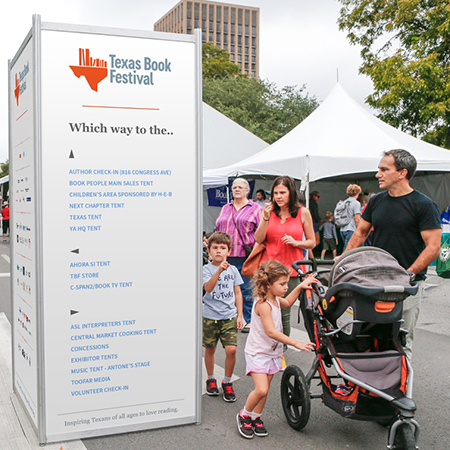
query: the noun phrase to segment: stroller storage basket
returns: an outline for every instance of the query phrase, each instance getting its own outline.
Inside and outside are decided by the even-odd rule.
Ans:
[[[334,395],[333,389],[336,387],[332,384],[330,388],[322,382],[323,394],[323,401],[325,405],[339,414],[343,417],[350,418],[356,420],[364,420],[362,421],[375,420],[382,421],[391,419],[396,412],[391,403],[383,398],[373,396],[368,393],[362,392],[356,387],[354,392],[355,396],[343,397]]]
[[[404,354],[396,351],[387,351],[376,353],[341,353],[336,356],[336,361],[347,376],[360,380],[372,388],[380,391],[394,398],[403,397],[406,391],[406,383],[408,371]],[[322,373],[322,382],[324,403],[342,416],[360,420],[382,420],[393,416],[395,412],[391,402],[355,385],[353,390],[347,397],[335,393],[336,388],[325,373]]]

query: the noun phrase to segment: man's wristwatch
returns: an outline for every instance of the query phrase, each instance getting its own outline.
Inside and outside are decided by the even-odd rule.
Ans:
[[[412,273],[411,271],[407,271],[408,274],[410,278],[411,283],[412,282],[414,282],[416,278],[416,274]]]

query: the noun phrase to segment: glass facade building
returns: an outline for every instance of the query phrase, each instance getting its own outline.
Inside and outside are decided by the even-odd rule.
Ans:
[[[202,43],[210,42],[219,48],[226,50],[230,55],[230,60],[241,67],[241,73],[254,77],[259,77],[259,8],[248,7],[239,5],[199,0],[195,1],[182,0],[154,24],[154,31],[191,34],[195,28],[202,28]]]

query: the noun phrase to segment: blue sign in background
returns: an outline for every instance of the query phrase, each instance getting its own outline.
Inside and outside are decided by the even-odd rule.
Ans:
[[[208,202],[208,206],[213,206],[220,207],[224,206],[227,202],[227,185],[218,187],[212,188],[207,189]],[[247,197],[252,198],[255,185],[255,180],[251,180],[253,181],[249,181],[250,189],[249,196]],[[232,183],[230,180],[228,187],[230,194],[230,200],[232,200],[232,191],[231,187]]]

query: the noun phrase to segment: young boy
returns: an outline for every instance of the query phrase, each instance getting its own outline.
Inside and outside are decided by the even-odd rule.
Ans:
[[[333,223],[334,217],[332,212],[328,211],[326,213],[326,221],[321,225],[320,230],[323,230],[323,249],[321,253],[321,259],[323,260],[325,256],[327,250],[331,250],[334,258],[336,258],[337,254],[337,247],[338,241],[335,224]]]
[[[243,300],[240,285],[244,283],[238,270],[226,261],[231,251],[231,237],[223,232],[214,232],[208,240],[208,251],[211,261],[203,267],[203,284],[205,292],[203,299],[203,346],[205,350],[205,365],[208,377],[206,383],[207,395],[218,396],[219,392],[214,374],[214,356],[219,338],[225,350],[225,376],[222,382],[223,399],[228,402],[234,402],[236,398],[231,381],[231,377],[235,366],[237,341],[237,330],[242,328]]]

